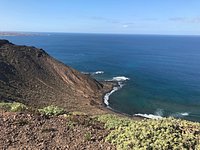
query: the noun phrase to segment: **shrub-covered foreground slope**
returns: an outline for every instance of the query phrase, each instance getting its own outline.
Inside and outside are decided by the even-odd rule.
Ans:
[[[94,116],[88,115],[81,112],[67,112],[63,109],[55,106],[50,106],[34,111],[25,105],[18,103],[0,103],[0,109],[2,113],[0,113],[0,149],[54,149],[68,149],[73,150],[77,149],[102,150],[106,149],[131,150],[183,150],[181,149],[190,150],[200,150],[200,123],[191,122],[189,121],[171,118],[165,118],[157,120],[153,120],[145,119],[138,121],[129,118],[111,114]]]
[[[130,119],[119,118],[118,116],[108,115],[102,115],[98,117],[98,120],[105,122],[105,126],[110,129],[113,129],[110,134],[106,137],[106,141],[107,141],[117,146],[117,149],[127,150],[131,149],[138,150],[138,149],[145,150],[167,150],[171,149],[180,150],[184,149],[189,150],[200,150],[200,123],[191,122],[189,121],[171,118],[165,118],[157,120],[149,120],[145,119],[140,121],[134,121]]]

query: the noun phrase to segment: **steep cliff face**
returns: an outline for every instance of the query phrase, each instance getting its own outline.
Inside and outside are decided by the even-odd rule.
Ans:
[[[0,40],[0,101],[18,101],[35,107],[39,107],[53,104],[59,106],[63,107],[69,110],[79,110],[79,109],[87,111],[88,109],[90,110],[94,107],[101,105],[102,92],[104,89],[102,84],[88,76],[83,74],[68,66],[67,66],[48,55],[44,50],[35,48],[36,47],[18,46],[13,44],[6,40]]]

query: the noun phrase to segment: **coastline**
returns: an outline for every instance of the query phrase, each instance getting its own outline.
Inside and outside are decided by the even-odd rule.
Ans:
[[[102,81],[101,84],[102,82],[104,86],[107,85],[107,86],[110,85],[112,86],[105,90],[105,92],[103,94],[102,100],[102,104],[106,109],[115,113],[116,114],[121,115],[119,116],[124,116],[138,120],[139,118],[139,120],[144,119],[161,119],[164,117],[160,115],[150,114],[143,113],[145,114],[139,113],[137,113],[132,115],[124,113],[114,109],[113,108],[109,106],[109,97],[115,92],[116,92],[122,88],[126,84],[123,84],[124,81],[129,80],[129,78],[123,77],[123,78],[122,82],[121,80],[112,80]],[[186,116],[189,114],[187,113],[177,113],[177,115]],[[121,77],[114,77],[115,79],[118,78],[116,79],[121,79]],[[174,117],[176,116],[171,116]]]
[[[87,75],[76,70],[55,59],[46,53],[44,50],[33,47],[16,45],[11,43],[7,40],[0,40],[0,45],[2,52],[0,56],[5,63],[2,63],[3,67],[0,69],[4,76],[9,76],[9,80],[15,81],[7,84],[7,78],[2,78],[0,86],[4,90],[0,92],[2,98],[1,101],[12,101],[19,102],[34,108],[40,108],[49,105],[53,105],[61,107],[69,111],[77,111],[84,112],[88,114],[104,114],[111,110],[113,112],[118,112],[116,111],[105,107],[108,102],[109,96],[114,92],[121,88],[123,82],[130,79],[123,76],[114,77],[110,80],[106,81],[98,81],[94,79],[91,75],[103,74],[105,71],[97,71],[91,74]],[[12,90],[7,90],[14,86],[12,85],[18,85],[16,88],[17,92],[13,93]],[[20,61],[23,63],[13,63],[13,56],[15,56],[16,62]],[[15,68],[17,72],[8,71],[11,70]],[[105,103],[105,96],[107,96],[107,103]],[[32,58],[32,61],[30,61],[26,58]],[[42,67],[42,71],[38,70]],[[25,84],[28,82],[28,86]],[[23,79],[20,77],[23,76]]]
[[[146,118],[147,117],[140,116],[136,116],[127,114],[119,111],[112,108],[108,105],[105,104],[105,99],[104,99],[106,95],[106,94],[110,94],[109,96],[113,93],[117,91],[121,88],[122,88],[120,84],[119,86],[119,81],[98,81],[103,84],[104,87],[102,93],[103,93],[102,96],[102,100],[101,102],[102,108],[105,112],[106,113],[114,114],[122,117],[126,117],[130,118],[134,120],[141,120]],[[113,89],[115,88],[119,88],[117,90]],[[113,92],[111,91],[116,90]]]
[[[103,100],[102,102],[105,107],[109,110],[115,113],[119,114],[123,116],[127,116],[127,117],[136,119],[136,120],[140,119],[138,120],[145,119],[162,119],[163,117],[158,115],[150,114],[143,114],[139,113],[133,114],[132,115],[124,113],[114,109],[111,106],[110,108],[109,101],[109,97],[114,93],[121,89],[126,84],[124,83],[128,80],[130,80],[130,78],[123,76],[118,76],[114,77],[110,80],[106,80],[101,82],[104,86],[107,85],[111,84],[111,88],[110,86],[109,89],[105,92],[104,93],[102,98]],[[104,73],[104,71],[97,71],[97,73],[100,72]],[[109,90],[110,89],[112,90]]]

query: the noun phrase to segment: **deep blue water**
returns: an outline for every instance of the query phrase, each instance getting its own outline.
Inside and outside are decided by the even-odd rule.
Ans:
[[[111,95],[109,102],[112,108],[124,113],[133,114],[139,113],[146,114],[159,114],[165,116],[175,116],[182,117],[186,119],[200,121],[200,37],[196,36],[170,36],[148,35],[115,35],[93,34],[45,34],[41,36],[24,36],[0,37],[1,38],[8,39],[15,44],[36,46],[43,49],[56,58],[68,65],[85,72],[94,72],[100,70],[104,71],[105,73],[95,77],[101,80],[111,79],[116,76],[125,76],[130,78],[130,80],[125,82],[125,86],[123,88]],[[180,114],[188,112],[189,116],[182,115]]]

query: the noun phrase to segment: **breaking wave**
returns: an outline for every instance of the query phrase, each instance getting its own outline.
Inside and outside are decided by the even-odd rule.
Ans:
[[[119,77],[114,77],[110,80],[105,80],[108,81],[117,81],[118,82],[118,86],[114,87],[113,88],[110,92],[105,94],[104,98],[104,102],[106,105],[107,107],[109,104],[109,99],[110,95],[122,88],[124,86],[123,81],[130,80],[130,79],[124,76],[117,76]]]
[[[130,78],[123,76],[116,76],[118,77],[114,77],[110,80],[106,80],[109,81],[116,81],[121,82],[119,81],[123,82],[122,81],[130,80]]]
[[[151,119],[160,119],[164,117],[162,117],[163,115],[163,110],[162,109],[158,109],[155,113],[155,115],[151,114],[143,114],[137,113],[139,114],[134,114],[134,116],[139,116]],[[187,116],[189,116],[189,113],[187,112],[178,113],[180,112],[176,113],[170,115],[171,117],[180,118]]]
[[[98,71],[91,73],[92,75],[103,74],[105,72],[103,71]]]
[[[143,114],[137,113],[139,114],[134,114],[134,116],[139,116],[151,119],[162,119],[164,117],[160,116],[151,114]]]
[[[183,112],[181,113],[180,112],[172,114],[169,116],[176,117],[180,118],[185,116],[189,116],[189,113],[187,112]]]

